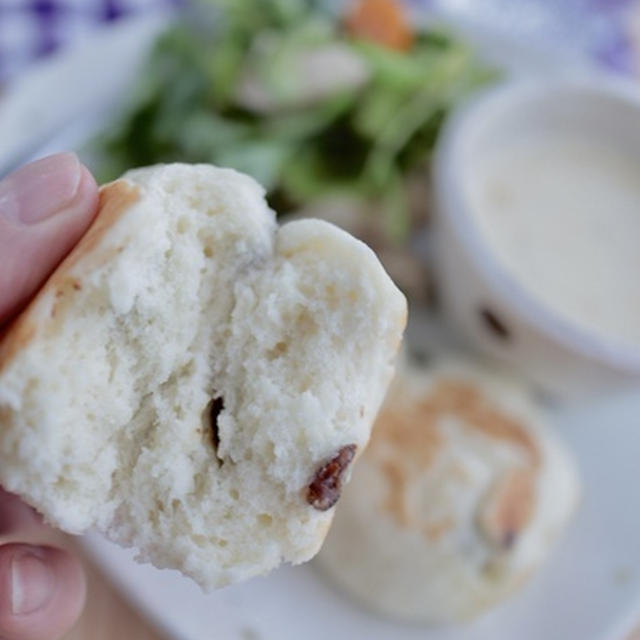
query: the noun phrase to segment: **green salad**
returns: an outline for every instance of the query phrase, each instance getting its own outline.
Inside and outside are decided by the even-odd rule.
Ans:
[[[402,5],[393,0],[363,0],[349,5],[344,13],[328,10],[326,2],[306,0],[199,0],[157,40],[125,110],[95,143],[99,179],[112,180],[128,168],[168,161],[207,162],[248,172],[265,186],[271,204],[280,214],[328,197],[345,196],[375,203],[391,236],[401,239],[407,232],[410,218],[407,177],[426,168],[444,116],[459,99],[495,75],[476,61],[468,47],[453,36],[436,30],[413,32]]]

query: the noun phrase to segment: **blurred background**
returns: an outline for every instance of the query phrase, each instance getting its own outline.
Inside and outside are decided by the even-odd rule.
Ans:
[[[640,399],[640,1],[627,0],[0,0],[0,174],[50,152],[75,149],[103,183],[132,168],[162,162],[207,162],[244,171],[260,181],[281,221],[304,216],[320,217],[341,226],[370,245],[410,301],[409,327],[398,373],[368,451],[336,517],[336,525],[318,562],[205,596],[184,577],[133,563],[132,556],[95,535],[63,542],[82,549],[91,577],[87,611],[67,640],[104,639],[258,640],[300,638],[359,638],[625,640],[640,638],[640,511],[635,488]],[[401,467],[405,518],[384,509],[397,486],[384,472],[391,456]],[[412,457],[426,432],[448,440],[438,464]],[[388,423],[401,421],[406,438],[394,439]],[[521,449],[523,440],[537,451],[531,462]],[[309,630],[308,617],[319,614],[320,623]],[[367,503],[370,485],[381,495]]]
[[[491,0],[476,2],[461,0],[408,0],[408,5],[426,10],[433,15],[451,17],[470,28],[500,34],[507,40],[518,40],[539,48],[551,47],[590,56],[607,67],[623,73],[633,73],[636,68],[636,51],[638,2],[633,0],[521,0],[514,2]],[[133,17],[186,9],[191,0],[105,0],[101,1],[63,0],[4,0],[0,5],[1,18],[0,25],[0,78],[4,83],[36,61],[88,37],[98,29]]]

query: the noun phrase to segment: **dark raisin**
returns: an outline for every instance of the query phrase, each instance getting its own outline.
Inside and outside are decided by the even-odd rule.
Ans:
[[[210,404],[209,416],[212,440],[213,446],[217,456],[218,447],[220,442],[218,428],[218,420],[219,414],[224,410],[224,401],[222,397],[214,398]],[[219,458],[220,462],[223,461]]]
[[[479,311],[479,315],[485,326],[493,335],[503,341],[507,341],[511,339],[511,332],[505,324],[493,311],[486,307],[482,307]]]
[[[335,456],[321,467],[316,473],[313,480],[307,488],[307,502],[316,509],[324,512],[334,506],[340,497],[342,487],[345,473],[349,465],[352,461],[355,455],[357,447],[353,444],[343,446]]]

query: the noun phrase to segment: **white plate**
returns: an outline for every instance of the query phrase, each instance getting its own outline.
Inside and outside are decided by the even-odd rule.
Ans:
[[[193,583],[176,573],[133,563],[133,553],[114,546],[97,535],[88,535],[83,541],[101,566],[159,627],[181,640],[344,640],[350,639],[445,640],[620,640],[640,615],[640,517],[637,473],[640,445],[640,393],[558,416],[558,423],[578,455],[584,481],[584,499],[573,525],[546,567],[522,592],[469,628],[436,630],[398,625],[382,620],[356,607],[324,581],[310,565],[297,568],[284,568],[269,576],[204,596]],[[11,88],[0,101],[0,169],[35,156],[76,147],[108,107],[122,95],[160,22],[144,20],[112,29],[83,47],[40,66]],[[98,77],[95,69],[108,70]]]
[[[104,570],[156,623],[180,640],[298,640],[353,639],[382,640],[592,640],[623,640],[625,632],[640,620],[640,515],[638,491],[638,464],[640,449],[640,393],[575,410],[558,416],[557,423],[578,457],[583,483],[584,496],[575,521],[548,563],[529,585],[512,599],[467,628],[436,630],[392,624],[358,608],[331,587],[312,565],[282,568],[268,576],[206,595],[180,574],[134,563],[132,551],[119,548],[98,535],[88,535],[84,541]]]

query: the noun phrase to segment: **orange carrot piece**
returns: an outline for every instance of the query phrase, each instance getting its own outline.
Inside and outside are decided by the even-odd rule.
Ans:
[[[406,11],[399,0],[358,0],[345,19],[345,25],[349,33],[355,37],[362,38],[396,50],[405,51],[411,48],[414,38],[414,34],[411,28]]]

